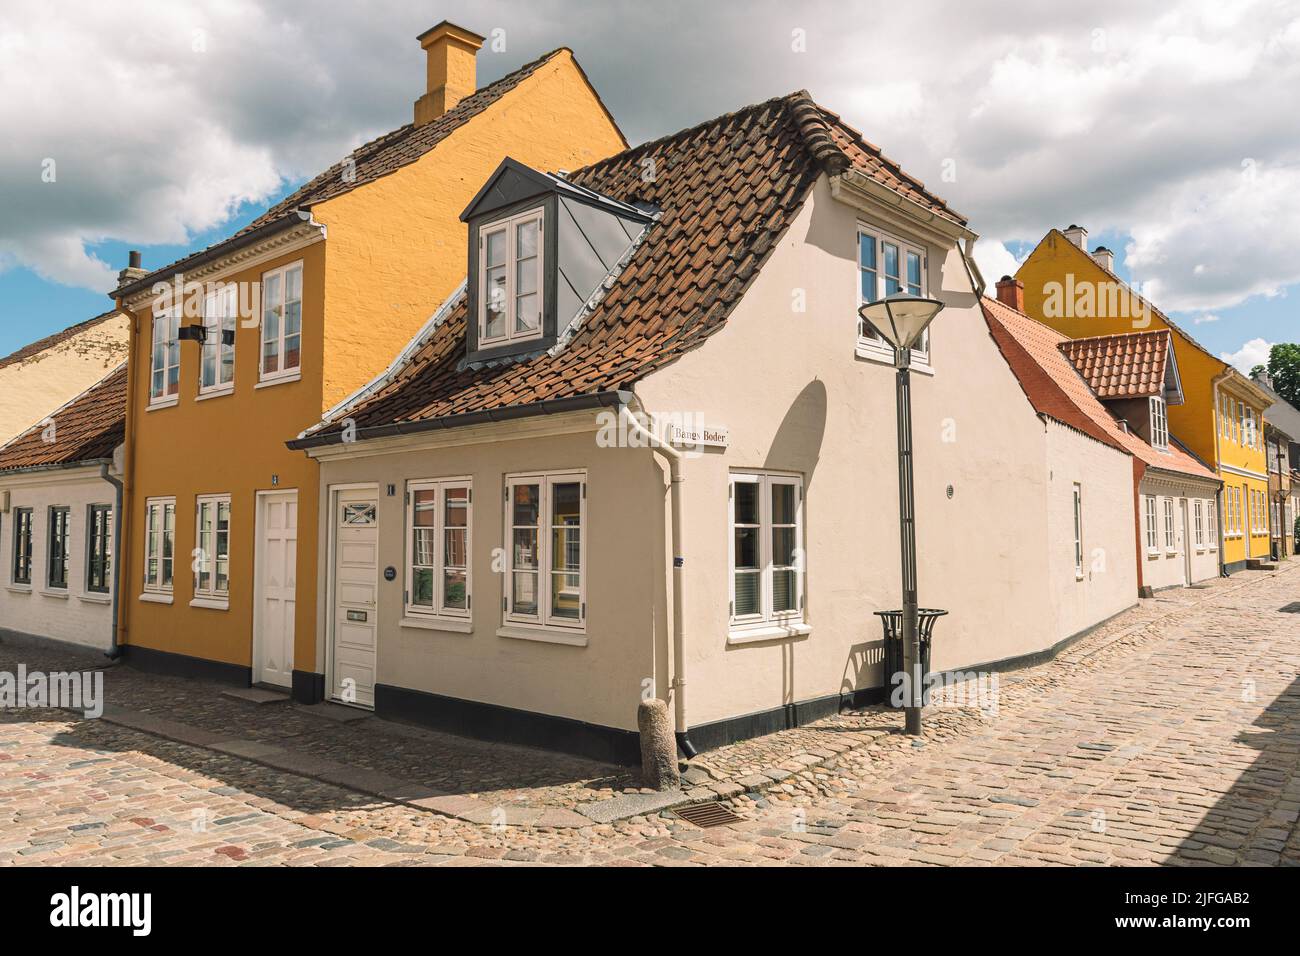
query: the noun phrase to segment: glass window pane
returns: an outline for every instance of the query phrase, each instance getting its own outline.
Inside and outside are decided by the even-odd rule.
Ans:
[[[467,564],[467,545],[466,528],[449,528],[444,533],[444,566],[451,568],[464,568]]]
[[[418,528],[414,528],[412,552],[414,566],[430,568],[435,565],[435,531],[431,528]]]
[[[758,524],[759,520],[758,491],[759,487],[756,482],[738,481],[734,483],[734,519],[736,524]]]
[[[516,312],[515,331],[520,333],[535,331],[540,327],[539,296],[535,295],[519,296],[516,301]]]
[[[737,527],[735,531],[735,569],[757,569],[759,565],[759,529],[755,527]]]
[[[301,267],[295,267],[285,273],[285,298],[286,302],[300,300],[302,292],[302,271]]]
[[[436,491],[432,489],[415,491],[413,495],[413,524],[418,527],[434,527],[436,518]]]
[[[863,268],[874,270],[877,264],[876,245],[875,237],[867,234],[859,234],[859,265]]]
[[[865,302],[872,302],[876,301],[878,297],[877,288],[877,272],[869,270],[863,270],[861,273],[861,299]]]
[[[899,259],[899,247],[893,243],[883,242],[884,262],[884,271],[887,277],[892,277],[897,278],[900,274],[899,270],[900,266]]]
[[[429,568],[415,568],[412,574],[412,580],[411,601],[412,605],[431,608],[433,604],[434,582],[434,571]]]
[[[537,530],[530,528],[516,528],[513,533],[512,565],[516,568],[533,569],[537,568]]]
[[[793,567],[795,563],[795,550],[796,546],[795,529],[791,527],[778,527],[772,529],[772,564],[777,567]]]
[[[445,517],[444,522],[447,527],[467,527],[468,505],[468,488],[449,488],[445,494]]]
[[[551,602],[551,613],[553,617],[575,620],[580,618],[581,603],[579,575],[574,574],[552,573],[551,578],[552,583]]]
[[[771,487],[772,511],[772,524],[793,524],[795,520],[796,489],[793,485],[773,483]]]
[[[797,610],[795,577],[796,573],[793,569],[779,569],[773,571],[773,612],[789,612]]]
[[[504,229],[487,234],[486,241],[486,265],[490,267],[504,266],[506,249],[505,244],[506,237]]]
[[[921,285],[921,273],[922,259],[920,255],[914,252],[909,251],[906,256],[907,266],[907,282],[911,285],[918,287]]]
[[[519,484],[513,486],[513,516],[512,523],[517,526],[534,526],[538,524],[539,508],[539,484]]]
[[[537,292],[537,259],[532,257],[519,260],[516,264],[516,294],[521,296]]]
[[[737,617],[756,614],[760,613],[760,605],[759,572],[750,572],[738,571],[735,575],[735,594],[734,613]]]
[[[467,608],[467,596],[466,575],[464,571],[457,571],[451,570],[444,573],[443,607],[463,610]]]
[[[284,350],[284,361],[283,366],[286,370],[300,367],[300,336],[286,336]]]
[[[515,613],[523,615],[536,615],[538,611],[537,573],[514,571],[512,577],[512,609]]]
[[[538,251],[538,240],[541,233],[539,220],[530,220],[523,223],[518,224],[516,228],[517,242],[517,258],[521,258],[536,256]]]

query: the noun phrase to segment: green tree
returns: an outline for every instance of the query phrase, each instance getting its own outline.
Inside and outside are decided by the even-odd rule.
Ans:
[[[1300,408],[1300,344],[1279,343],[1271,347],[1268,370],[1273,382],[1273,389],[1293,406]]]

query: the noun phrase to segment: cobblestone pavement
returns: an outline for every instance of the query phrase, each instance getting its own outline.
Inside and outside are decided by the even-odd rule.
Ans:
[[[1277,610],[1300,599],[1300,561],[1276,573],[1244,573],[1205,589],[1167,592],[1103,627],[1047,665],[1000,676],[995,710],[966,705],[951,691],[929,709],[923,742],[899,734],[896,714],[874,709],[702,755],[692,773],[712,782],[742,820],[728,826],[702,830],[665,813],[579,829],[479,825],[381,800],[225,755],[59,712],[0,711],[0,863],[393,865],[515,863],[821,865],[900,864],[943,865],[1300,864],[1300,616]],[[283,720],[307,748],[395,749],[420,775],[498,800],[583,801],[628,785],[616,768],[531,751],[386,730],[334,723],[287,705],[256,706],[228,701],[203,705],[214,723],[236,720],[245,734]],[[184,685],[118,670],[110,675],[111,700],[131,681],[143,687],[130,706],[153,706],[197,720]],[[349,762],[387,771],[391,760],[351,751]],[[420,763],[435,752],[470,764],[426,769]],[[16,655],[11,647],[0,656],[0,670]]]

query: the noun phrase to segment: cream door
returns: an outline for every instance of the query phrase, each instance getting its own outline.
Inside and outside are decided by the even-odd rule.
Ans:
[[[333,629],[331,688],[330,697],[342,703],[373,709],[376,660],[379,567],[378,553],[377,493],[373,490],[338,492],[334,506]]]
[[[258,497],[254,640],[254,682],[291,687],[295,625],[298,500],[296,491],[259,493]]]

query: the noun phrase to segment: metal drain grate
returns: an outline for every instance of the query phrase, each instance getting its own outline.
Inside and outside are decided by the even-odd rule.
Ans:
[[[716,802],[706,802],[678,808],[672,811],[675,815],[700,828],[708,828],[740,822],[742,818]]]
[[[1280,613],[1289,613],[1300,614],[1300,602],[1294,602],[1279,609]]]

